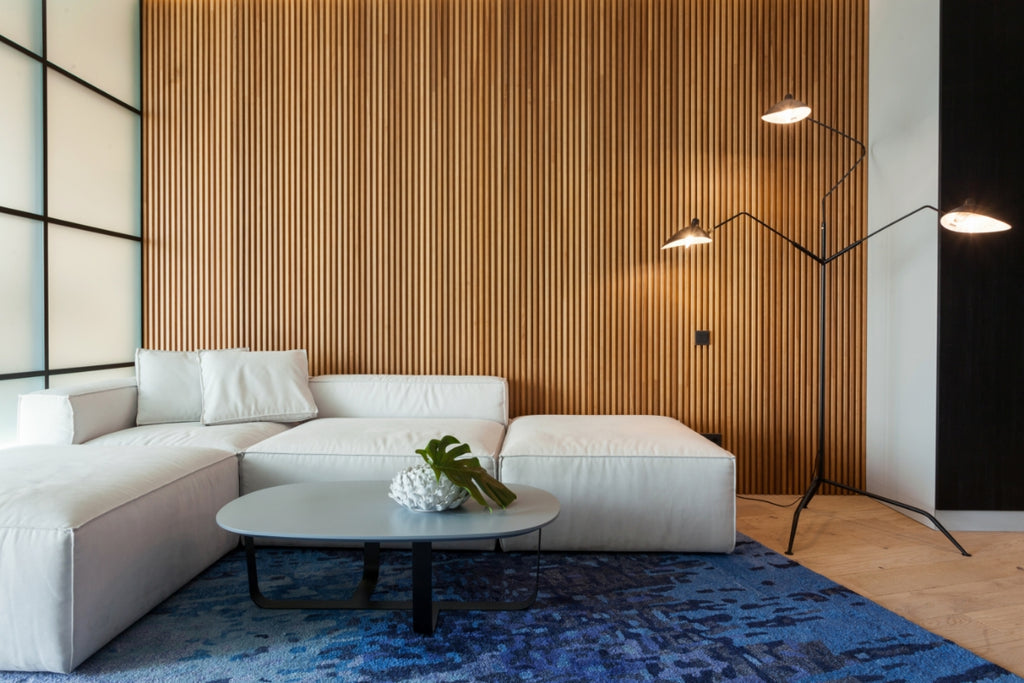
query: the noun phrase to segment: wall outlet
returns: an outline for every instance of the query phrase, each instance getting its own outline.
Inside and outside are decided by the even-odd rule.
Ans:
[[[695,344],[698,346],[706,346],[710,344],[710,330],[697,330],[695,333]]]

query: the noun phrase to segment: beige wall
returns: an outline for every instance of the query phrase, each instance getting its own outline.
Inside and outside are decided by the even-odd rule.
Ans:
[[[852,147],[814,125],[774,128],[759,121],[760,112],[790,90],[816,108],[815,117],[866,140],[867,2],[791,0],[414,2],[144,0],[145,344],[162,349],[247,345],[255,349],[306,347],[313,372],[483,373],[509,378],[513,413],[657,413],[677,417],[698,430],[721,432],[739,459],[739,488],[747,492],[797,493],[809,478],[816,422],[817,272],[806,258],[751,222],[734,221],[708,247],[661,252],[660,243],[694,215],[711,225],[743,209],[817,250],[820,198],[855,156]],[[863,485],[864,297],[863,254],[836,263],[829,373],[831,475]],[[864,233],[864,171],[859,172],[828,206],[832,249]],[[711,330],[711,347],[693,346],[696,329]]]

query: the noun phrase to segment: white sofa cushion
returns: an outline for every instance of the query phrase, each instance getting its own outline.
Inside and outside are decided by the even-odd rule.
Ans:
[[[19,397],[18,420],[18,439],[20,444],[80,444],[104,434],[135,426],[137,407],[137,392],[135,378],[128,378],[87,384],[66,388],[56,388],[24,394]]]
[[[276,422],[297,422],[317,417],[318,409],[309,388],[307,353],[303,350],[252,352],[237,350],[199,351],[203,399],[202,422],[208,425],[255,421]]]
[[[673,418],[649,415],[535,415],[515,418],[500,452],[502,457],[529,456],[572,457],[586,456],[603,457],[642,456],[712,456],[733,459],[731,454]]]
[[[324,375],[310,379],[309,386],[319,409],[319,417],[388,418],[469,418],[493,420],[504,425],[508,423],[508,396],[507,383],[504,378],[489,376],[434,375]]]
[[[88,445],[117,446],[177,446],[214,448],[236,454],[240,453],[250,446],[287,430],[287,425],[271,422],[253,422],[205,426],[198,422],[139,426],[107,434],[87,442]]]
[[[426,446],[430,440],[450,434],[469,445],[472,453],[492,476],[496,473],[496,460],[505,430],[504,425],[490,420],[438,418],[321,418],[295,427],[246,449],[241,461],[241,489],[244,493],[279,484],[326,480],[389,480],[403,468],[424,463],[415,451]]]
[[[515,418],[510,425],[499,458],[499,477],[506,485],[527,484],[550,491],[561,503],[561,516],[542,531],[543,548],[553,550],[719,552],[731,552],[735,542],[735,456],[674,419],[660,416],[593,416],[539,415]],[[524,537],[501,540],[503,548],[527,551],[535,541]]]
[[[195,352],[187,352],[140,349],[136,350],[135,367],[138,392],[137,425],[186,422],[198,422],[202,416],[203,399],[200,375],[199,354]]]
[[[237,538],[216,526],[215,511],[237,496],[237,457],[221,450],[176,448],[111,448],[91,446],[21,446],[0,451],[0,662],[0,670],[67,672],[237,544]]]

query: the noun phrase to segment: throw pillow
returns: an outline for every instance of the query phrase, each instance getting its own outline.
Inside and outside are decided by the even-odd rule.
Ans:
[[[316,417],[318,410],[308,385],[308,362],[305,350],[258,352],[234,351],[199,352],[202,387],[202,423],[207,424],[224,424],[255,421],[296,422]]]
[[[196,352],[186,352],[137,349],[135,359],[136,380],[138,389],[137,425],[183,422],[197,422],[201,419],[203,397],[201,389],[199,357]]]

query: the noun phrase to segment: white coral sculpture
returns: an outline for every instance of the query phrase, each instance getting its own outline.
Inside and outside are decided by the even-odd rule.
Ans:
[[[515,499],[517,495],[485,471],[476,457],[460,457],[470,454],[470,445],[459,442],[454,436],[448,435],[440,439],[432,439],[425,448],[416,450],[427,464],[405,469],[393,479],[389,492],[390,497],[410,509],[424,511],[437,511],[458,507],[470,496],[479,503],[491,510],[491,506],[485,496],[505,509]]]
[[[456,508],[463,504],[469,496],[468,491],[454,484],[445,476],[437,478],[432,468],[425,464],[406,468],[397,474],[392,481],[389,492],[391,498],[407,508],[416,511],[439,511]]]

